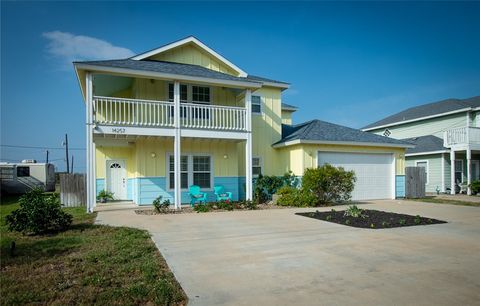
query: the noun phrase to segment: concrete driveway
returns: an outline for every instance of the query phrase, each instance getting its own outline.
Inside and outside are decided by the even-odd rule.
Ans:
[[[155,216],[136,215],[132,210],[107,211],[99,212],[97,223],[147,229],[188,296],[192,305],[413,305],[480,305],[480,208],[388,200],[376,201],[361,207],[425,216],[449,221],[445,224],[376,230],[353,228],[295,215],[296,211],[312,211],[316,209],[280,209],[274,210]]]

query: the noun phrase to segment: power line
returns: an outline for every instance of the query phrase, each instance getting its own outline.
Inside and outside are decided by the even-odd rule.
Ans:
[[[48,147],[34,146],[30,146],[12,145],[6,145],[2,144],[1,147],[15,148],[30,149],[41,149],[48,150],[46,149],[53,150],[65,150],[65,148],[63,147]],[[69,150],[85,150],[85,148],[70,148],[69,146]]]

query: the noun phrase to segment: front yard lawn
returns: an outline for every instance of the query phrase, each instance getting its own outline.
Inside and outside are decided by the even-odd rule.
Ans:
[[[55,235],[37,236],[23,236],[22,234],[9,232],[4,217],[18,207],[17,198],[9,197],[1,199],[0,213],[1,221],[1,265],[0,282],[2,294],[1,305],[38,304],[68,305],[73,304],[98,304],[103,305],[128,304],[184,305],[188,302],[185,294],[151,239],[148,232],[124,227],[118,228],[93,224],[96,214],[86,214],[84,208],[65,208],[67,212],[73,215],[73,224],[69,230]],[[16,244],[12,250],[12,242]]]
[[[439,204],[443,204],[460,205],[467,206],[480,207],[480,202],[472,202],[456,200],[438,198],[430,196],[430,197],[421,198],[415,199],[405,199],[409,201],[423,202]]]
[[[340,224],[355,227],[376,229],[402,227],[407,226],[424,225],[446,223],[445,221],[422,217],[374,210],[362,210],[360,215],[356,217],[345,215],[345,211],[335,211],[335,210],[323,212],[318,211],[314,212],[298,213],[296,214],[303,216]]]

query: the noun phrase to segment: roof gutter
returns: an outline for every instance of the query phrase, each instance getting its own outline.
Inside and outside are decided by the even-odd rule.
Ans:
[[[164,79],[170,79],[182,81],[190,81],[202,83],[206,83],[218,85],[227,85],[244,88],[245,87],[254,89],[263,87],[261,82],[245,81],[222,80],[211,78],[200,77],[176,74],[156,72],[141,70],[131,69],[127,68],[109,67],[91,64],[74,63],[76,69],[80,69],[90,71],[102,72],[106,72],[116,74],[127,75],[139,77],[146,77]]]
[[[437,154],[446,153],[450,153],[450,151],[448,150],[439,150],[435,151],[423,152],[413,153],[405,154],[406,157],[416,156],[427,155]]]
[[[272,145],[273,148],[278,148],[295,145],[302,144],[312,144],[335,145],[346,145],[361,146],[382,147],[405,148],[414,148],[414,145],[406,144],[379,143],[371,142],[361,142],[339,141],[326,141],[308,140],[304,140],[298,139],[296,140],[288,141]]]
[[[470,111],[475,110],[475,108],[469,107],[468,108],[464,108],[453,111],[427,116],[401,121],[395,122],[393,123],[376,126],[360,129],[363,131],[369,131],[377,129],[390,127],[393,126],[400,125],[413,122],[440,117],[453,114]]]

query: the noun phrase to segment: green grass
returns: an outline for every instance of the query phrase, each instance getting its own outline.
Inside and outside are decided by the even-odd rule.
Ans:
[[[447,204],[456,205],[469,206],[480,207],[480,203],[478,202],[471,202],[455,200],[448,199],[444,199],[433,197],[425,197],[427,198],[413,199],[406,199],[412,201],[423,202],[439,204]]]
[[[1,271],[0,275],[1,297],[0,301],[2,305],[34,304],[68,305],[73,304],[82,305],[87,304],[112,305],[119,304],[136,305],[140,304],[175,305],[184,305],[187,301],[186,296],[146,231],[122,227],[118,228],[93,224],[95,214],[86,214],[84,208],[70,208],[64,209],[75,217],[70,230],[55,235],[37,236],[23,236],[22,234],[9,232],[4,217],[19,206],[15,197],[1,198],[0,214],[1,220],[0,232],[1,236]],[[16,247],[12,255],[11,242],[15,242]]]

